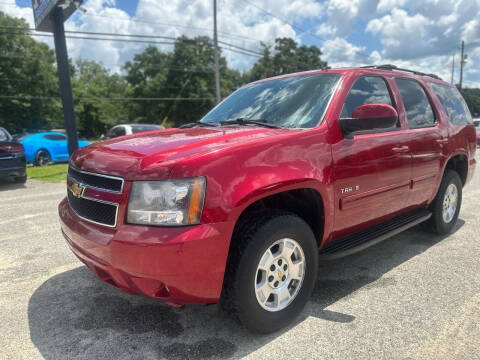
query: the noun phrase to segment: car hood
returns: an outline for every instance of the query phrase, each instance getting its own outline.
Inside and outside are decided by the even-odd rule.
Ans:
[[[299,130],[283,129],[275,129],[252,127],[223,126],[181,129],[170,129],[153,131],[136,135],[125,136],[93,144],[77,150],[71,160],[73,166],[86,171],[121,176],[127,180],[160,179],[167,178],[173,166],[182,161],[214,152],[218,152],[224,149],[259,141],[263,139]]]

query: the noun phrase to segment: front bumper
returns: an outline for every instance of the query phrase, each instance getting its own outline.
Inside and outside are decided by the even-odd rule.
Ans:
[[[221,293],[230,240],[234,224],[231,222],[204,224],[194,226],[174,227],[156,227],[132,225],[122,223],[115,228],[110,228],[83,220],[72,211],[66,199],[59,204],[59,210],[62,232],[69,246],[76,256],[83,262],[102,280],[120,289],[133,294],[140,294],[163,300],[171,304],[202,303],[213,303],[218,301]]]

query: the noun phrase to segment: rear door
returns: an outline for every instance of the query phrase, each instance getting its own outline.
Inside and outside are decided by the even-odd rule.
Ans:
[[[335,237],[363,228],[393,216],[405,207],[409,189],[411,170],[409,150],[407,146],[407,137],[404,125],[399,121],[396,126],[390,129],[385,129],[360,133],[356,133],[352,139],[344,138],[340,141],[332,145],[332,155],[334,160],[335,176],[335,194],[336,202]],[[350,89],[343,106],[340,117],[352,117],[353,110],[360,105],[378,103],[390,105],[397,109],[397,100],[393,95],[385,78],[377,75],[368,75],[357,78]]]
[[[403,103],[399,105],[403,108],[400,116],[404,116],[408,127],[408,144],[412,158],[412,177],[411,190],[406,204],[410,207],[417,207],[427,203],[434,195],[444,162],[444,149],[448,144],[448,129],[444,121],[442,121],[440,114],[436,111],[429,93],[425,89],[423,84],[416,80],[411,78],[402,78],[398,77],[394,79]]]

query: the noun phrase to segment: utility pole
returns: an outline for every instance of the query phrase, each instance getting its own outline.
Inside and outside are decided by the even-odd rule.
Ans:
[[[465,62],[464,47],[464,42],[462,39],[461,47],[461,51],[460,68],[460,76],[459,85],[459,89],[462,90],[463,75],[463,71]]]
[[[217,0],[213,0],[214,22],[214,48],[215,70],[214,68],[215,76],[216,98],[216,103],[218,104],[219,103],[221,98],[220,91],[220,83],[219,62],[218,45],[217,24]]]
[[[56,52],[58,74],[59,78],[59,85],[63,108],[65,129],[66,129],[68,141],[68,152],[70,157],[78,147],[78,137],[76,128],[72,90],[70,77],[70,73],[64,27],[64,15],[62,10],[60,7],[56,6],[53,11],[52,17],[54,40]]]
[[[455,61],[455,55],[453,55],[452,58],[452,66],[451,79],[451,83],[453,86],[454,82],[454,77]]]

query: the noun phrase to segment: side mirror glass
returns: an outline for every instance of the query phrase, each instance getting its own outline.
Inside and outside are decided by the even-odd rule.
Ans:
[[[385,104],[365,104],[355,108],[352,114],[352,118],[339,118],[339,124],[340,128],[346,137],[351,138],[351,134],[358,131],[365,131],[391,128],[396,126],[398,119],[398,113],[392,106]]]

